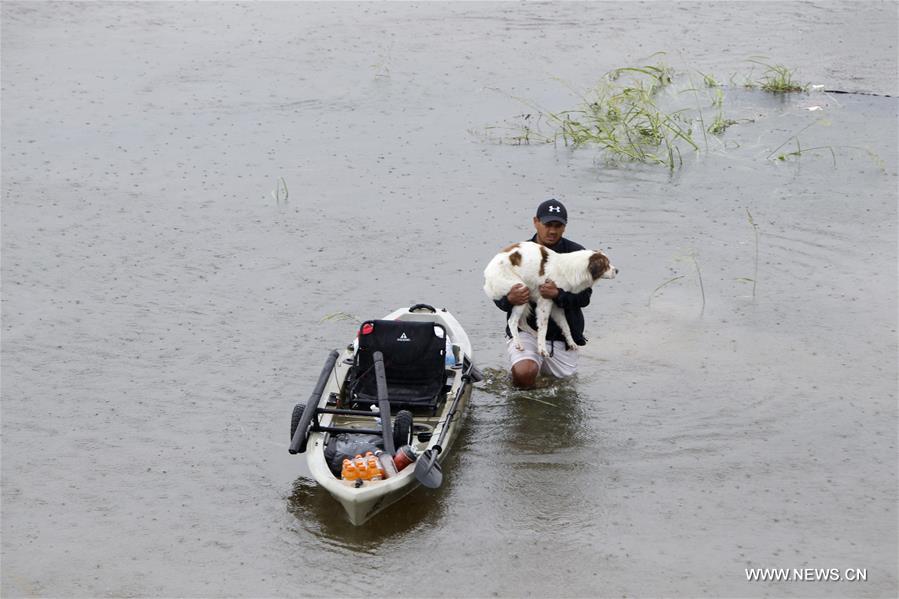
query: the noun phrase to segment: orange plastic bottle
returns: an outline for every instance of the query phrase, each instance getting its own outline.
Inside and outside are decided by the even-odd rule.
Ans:
[[[370,474],[368,470],[366,460],[359,453],[355,457],[355,464],[359,479],[366,480],[370,479]]]
[[[377,457],[370,452],[367,453],[367,465],[371,480],[382,480],[384,477],[384,471]]]
[[[343,459],[342,478],[345,480],[352,481],[358,479],[358,473],[356,467],[354,463],[348,459]]]

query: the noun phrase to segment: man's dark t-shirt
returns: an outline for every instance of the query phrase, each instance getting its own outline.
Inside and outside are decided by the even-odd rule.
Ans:
[[[559,295],[554,301],[555,305],[563,309],[573,337],[577,345],[586,345],[586,339],[583,335],[584,327],[584,318],[581,308],[588,306],[592,295],[592,288],[588,288],[576,294],[560,289]],[[585,249],[584,247],[563,237],[553,246],[546,246],[551,250],[560,253],[568,253]],[[548,320],[547,341],[564,341],[564,336],[559,328],[552,319]],[[506,323],[513,306],[505,296],[493,302],[507,314]],[[535,330],[537,329],[536,320],[535,300],[531,300],[532,309],[527,323]],[[511,335],[507,324],[506,329],[507,338]],[[535,234],[529,241],[538,242]]]

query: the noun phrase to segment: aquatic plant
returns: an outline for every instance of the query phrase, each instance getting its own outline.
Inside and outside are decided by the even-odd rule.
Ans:
[[[708,134],[720,136],[731,126],[753,120],[728,118],[724,111],[725,88],[712,75],[696,71],[703,79],[698,86],[691,79],[689,87],[675,85],[675,71],[662,63],[618,68],[606,73],[594,87],[585,92],[573,90],[581,102],[576,107],[560,111],[547,110],[525,99],[512,97],[531,109],[503,125],[485,128],[486,139],[518,145],[537,143],[560,143],[575,148],[587,145],[599,147],[608,162],[629,161],[663,165],[671,170],[683,165],[683,152],[700,152],[700,142],[709,151]],[[774,93],[786,93],[804,90],[793,79],[793,72],[785,66],[753,58],[748,61],[765,68],[760,80],[747,74],[744,85]],[[692,92],[696,103],[690,107],[678,106],[673,103],[683,92]],[[780,160],[800,156],[803,151],[797,140],[797,150],[777,155]],[[706,122],[709,104],[714,110],[712,121]],[[701,133],[702,140],[697,141],[694,131]],[[732,74],[731,85],[736,85]]]
[[[723,111],[724,92],[720,87],[716,87],[712,99],[712,106],[717,109],[715,117],[710,125],[705,130],[714,135],[720,135],[730,126],[739,123],[736,120],[725,118]]]
[[[701,306],[700,317],[704,314],[706,303],[706,298],[700,265],[698,259],[698,253],[696,249],[692,249],[685,254],[687,255],[676,256],[674,260],[679,262],[685,259],[690,259],[692,262],[696,271],[699,286],[701,294]],[[656,287],[650,294],[648,299],[647,306],[651,307],[653,297],[662,289],[668,285],[686,277],[686,275],[679,275],[665,281]]]
[[[739,280],[751,281],[753,285],[752,288],[752,296],[754,300],[756,297],[756,292],[758,276],[759,252],[759,228],[754,220],[752,215],[748,208],[746,208],[747,218],[754,231],[755,250],[754,255],[754,275],[752,279],[742,278]]]
[[[801,157],[803,153],[826,149],[830,151],[832,157],[834,169],[836,167],[836,156],[832,146],[818,146],[805,148],[803,149],[800,142],[799,135],[807,130],[816,124],[828,122],[823,119],[818,119],[808,124],[790,136],[780,145],[767,155],[767,159],[774,157],[780,161],[785,161],[791,157]],[[790,152],[777,153],[783,148],[792,141],[795,141],[797,150]]]
[[[722,111],[720,109],[716,114],[715,118],[706,130],[713,135],[720,135],[730,126],[739,123],[736,120],[725,118]]]
[[[723,107],[724,93],[720,88],[716,88],[712,101],[712,106],[720,109]]]
[[[649,298],[647,304],[648,307],[651,307],[651,303],[654,296],[662,289],[668,285],[678,280],[683,279],[686,275],[680,275],[665,281],[659,285],[650,293]]]
[[[702,299],[702,303],[700,315],[704,314],[704,311],[706,303],[706,298],[704,290],[704,286],[700,266],[697,258],[698,254],[694,249],[689,255],[695,267],[697,273],[699,285],[701,293]]]
[[[325,315],[319,322],[332,321],[343,321],[350,320],[360,324],[362,323],[362,320],[358,317],[352,314],[347,313],[342,311],[338,311]]]
[[[682,163],[680,144],[684,144],[697,151],[699,147],[693,139],[691,119],[679,110],[667,110],[658,105],[659,93],[672,82],[672,69],[660,64],[638,67],[623,67],[607,73],[596,87],[581,96],[581,106],[554,113],[524,101],[534,110],[519,117],[523,120],[512,128],[516,133],[506,139],[512,143],[552,142],[577,147],[589,144],[601,146],[610,160],[628,160],[665,165],[672,169]],[[540,123],[544,123],[552,130],[543,134]]]
[[[760,65],[766,68],[763,74],[761,81],[756,82],[762,90],[772,93],[787,93],[804,91],[805,87],[794,82],[792,78],[792,71],[784,65],[773,65],[757,60],[751,60],[749,61]]]
[[[719,88],[720,84],[713,76],[705,73],[700,72],[699,74],[702,75],[705,86],[711,88]]]
[[[272,196],[278,203],[288,200],[288,191],[287,187],[286,182],[283,177],[279,177],[276,182],[276,188],[270,192]]]
[[[608,162],[629,161],[663,165],[672,170],[682,165],[684,151],[700,152],[702,141],[708,151],[707,133],[719,135],[739,121],[724,116],[724,93],[720,84],[710,75],[702,73],[701,85],[676,86],[674,70],[660,62],[651,65],[621,67],[606,73],[596,85],[585,92],[572,89],[581,101],[577,107],[560,111],[547,110],[525,99],[512,96],[530,109],[502,125],[485,127],[486,139],[518,145],[536,143],[559,143],[575,148],[588,145],[599,147]],[[693,92],[696,103],[691,107],[679,106],[673,103],[683,92]],[[713,120],[707,124],[704,112],[710,105],[717,109]],[[694,131],[702,133],[703,140],[697,141]]]
[[[804,153],[819,150],[827,150],[831,153],[834,169],[837,166],[836,155],[832,146],[817,146],[803,149],[798,138],[796,140],[797,148],[795,151],[783,153],[777,156],[777,160],[784,161],[791,157],[801,157]]]
[[[382,48],[380,53],[378,62],[371,64],[370,67],[375,70],[375,78],[390,78],[390,65],[392,61],[392,56],[394,44],[392,40],[391,42],[386,48]]]
[[[882,172],[886,174],[886,164],[880,156],[869,148],[847,145],[823,145],[808,147],[803,147],[798,136],[818,123],[827,126],[831,122],[827,119],[817,119],[792,134],[782,143],[769,153],[766,158],[784,162],[791,158],[801,158],[804,154],[825,150],[829,152],[832,158],[833,167],[837,168],[836,149],[851,150],[864,153]],[[791,141],[795,141],[796,149],[792,151],[779,152],[788,145]]]

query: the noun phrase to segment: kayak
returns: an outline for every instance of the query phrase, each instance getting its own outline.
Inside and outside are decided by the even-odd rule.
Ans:
[[[291,417],[291,454],[305,454],[311,476],[343,506],[352,524],[361,525],[420,486],[439,488],[443,478],[441,464],[459,433],[473,384],[482,378],[473,363],[471,344],[464,329],[450,312],[421,303],[408,308],[397,309],[381,319],[362,322],[355,339],[342,351],[331,351],[307,402],[296,404]]]

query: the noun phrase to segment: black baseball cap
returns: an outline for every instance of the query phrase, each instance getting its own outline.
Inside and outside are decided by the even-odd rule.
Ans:
[[[551,222],[560,222],[564,225],[567,225],[567,211],[562,203],[555,199],[550,199],[541,203],[537,208],[536,217],[544,224]]]

